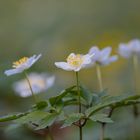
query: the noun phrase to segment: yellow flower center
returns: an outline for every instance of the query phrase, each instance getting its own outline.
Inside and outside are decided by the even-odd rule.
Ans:
[[[76,55],[72,55],[68,56],[67,61],[68,64],[74,67],[78,67],[82,65],[83,61],[83,59],[82,55],[78,54]]]
[[[28,58],[29,57],[24,57],[19,60],[14,62],[13,63],[13,68],[16,68],[23,64],[27,62]]]

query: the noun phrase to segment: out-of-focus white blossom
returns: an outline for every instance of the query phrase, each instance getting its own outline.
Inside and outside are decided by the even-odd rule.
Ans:
[[[44,92],[48,89],[53,86],[55,79],[55,77],[53,76],[49,76],[48,74],[44,73],[39,74],[37,73],[32,73],[31,72],[28,77],[33,91],[35,95],[36,94],[43,92]],[[26,79],[24,79],[19,81],[15,83],[14,83],[13,87],[15,91],[19,96],[23,97],[27,97],[32,95],[31,92],[29,85]]]
[[[120,55],[121,56],[125,58],[129,58],[133,56],[133,55],[137,55],[140,54],[140,40],[136,39],[132,40],[130,42],[126,43],[121,43],[119,46],[118,52]]]
[[[110,56],[111,54],[112,48],[111,47],[107,47],[101,50],[96,46],[93,46],[89,51],[88,55],[89,54],[90,55],[94,54],[92,57],[92,63],[95,64],[96,63],[100,65],[107,65],[118,60],[118,56],[116,55]]]
[[[79,71],[83,68],[89,67],[89,66],[92,62],[91,57],[92,59],[92,56],[88,54],[87,55],[77,54],[71,53],[67,58],[67,62],[55,62],[55,64],[57,67],[67,71],[73,71],[77,72]]]
[[[13,75],[19,73],[21,73],[25,70],[30,68],[41,56],[41,54],[37,55],[39,56],[35,55],[31,56],[33,57],[27,58],[29,57],[24,57],[17,61],[13,63],[13,68],[15,69],[6,70],[4,73],[8,76]]]

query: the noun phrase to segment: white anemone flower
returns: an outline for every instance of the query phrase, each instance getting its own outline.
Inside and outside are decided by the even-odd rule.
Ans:
[[[21,73],[25,70],[30,68],[41,56],[41,54],[37,55],[32,55],[34,56],[27,58],[29,57],[24,57],[19,60],[15,62],[13,62],[13,69],[7,70],[4,72],[7,76],[13,75],[19,73]]]
[[[129,58],[133,56],[133,55],[137,55],[140,54],[140,40],[136,39],[132,40],[127,43],[121,43],[119,46],[118,52],[120,55],[121,56],[125,58]]]
[[[101,50],[96,46],[93,46],[89,51],[88,55],[89,54],[90,55],[94,54],[92,57],[92,64],[98,63],[97,64],[105,66],[105,65],[109,65],[109,64],[118,60],[118,56],[116,55],[110,56],[111,54],[112,48],[111,47],[107,47]]]
[[[67,71],[73,71],[77,72],[81,70],[83,68],[89,67],[89,66],[92,62],[91,57],[92,59],[92,56],[88,54],[86,55],[71,53],[67,58],[67,62],[55,62],[56,67],[60,68]]]
[[[54,85],[55,80],[55,76],[49,76],[48,74],[44,73],[39,74],[37,73],[33,73],[29,74],[28,78],[29,78],[32,89],[34,93],[35,94],[36,94],[47,91],[48,89]],[[13,84],[13,88],[14,90],[19,96],[24,97],[28,97],[32,95],[29,85],[26,79],[22,79],[24,80],[21,80]]]

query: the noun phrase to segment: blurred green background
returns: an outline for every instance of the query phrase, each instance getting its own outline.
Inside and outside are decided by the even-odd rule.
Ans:
[[[10,112],[18,112],[26,110],[31,106],[31,98],[23,99],[15,95],[14,91],[12,89],[12,84],[16,81],[23,78],[22,74],[9,77],[4,76],[4,70],[9,69],[11,66],[12,62],[24,56],[31,56],[34,54],[42,53],[43,56],[29,71],[44,72],[48,72],[54,74],[56,78],[55,86],[46,93],[39,94],[40,98],[48,97],[56,94],[63,89],[75,83],[74,73],[65,71],[58,69],[54,66],[54,62],[64,60],[71,52],[80,53],[87,53],[91,46],[96,45],[101,47],[109,46],[113,46],[113,53],[117,53],[117,47],[120,42],[126,42],[134,38],[140,38],[140,1],[138,0],[0,0],[0,55],[1,59],[0,64],[0,116],[4,115]],[[133,75],[132,62],[120,58],[118,62],[114,63],[107,67],[102,68],[104,84],[104,87],[109,89],[109,94],[121,94],[133,91]],[[132,139],[132,133],[127,132],[131,132],[132,112],[130,107],[117,112],[114,117],[117,123],[109,126],[107,131],[107,135],[112,137],[115,140],[121,139],[126,140]],[[7,128],[5,124],[0,124],[0,139],[3,140],[30,140],[35,139],[39,140],[46,139],[40,134],[35,134],[30,130],[26,129],[26,127],[18,127],[14,125]],[[80,72],[80,81],[92,90],[96,91],[98,90],[96,74],[94,67]],[[93,136],[93,126],[91,122],[86,130],[85,139],[89,140],[94,138],[97,139],[99,126],[98,124],[94,124],[94,129],[95,133]],[[70,136],[66,132],[64,136],[64,139],[76,140],[75,136],[76,132],[74,134],[72,131]],[[56,140],[63,139],[62,137],[57,137]]]

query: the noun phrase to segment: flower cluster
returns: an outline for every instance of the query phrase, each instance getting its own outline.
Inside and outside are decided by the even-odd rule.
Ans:
[[[104,66],[109,65],[109,64],[118,60],[118,55],[115,55],[111,56],[112,48],[113,47],[107,47],[103,49],[100,50],[99,47],[95,46],[93,46],[86,55],[72,53],[67,57],[66,62],[55,62],[56,67],[60,68],[67,71],[73,71],[77,72],[84,68],[88,68],[97,64],[101,66]],[[33,73],[29,75],[29,80],[30,82],[34,93],[36,94],[38,93],[46,90],[53,85],[54,81],[54,76],[50,77],[49,77],[44,74],[39,74]],[[7,70],[5,72],[6,75],[8,76],[24,72],[25,71],[31,67],[36,61],[38,61],[41,56],[41,54],[37,55],[33,55],[32,57],[24,57],[19,60],[14,62],[13,65],[13,69]],[[118,54],[123,57],[125,58],[129,58],[133,56],[133,55],[137,55],[140,54],[140,40],[136,39],[126,43],[121,43],[118,48]],[[23,97],[26,97],[31,95],[30,90],[28,84],[26,80],[22,80],[20,81],[15,83],[13,87],[15,88],[13,89]]]
[[[48,89],[53,86],[55,80],[55,76],[44,73],[33,73],[27,74],[27,70],[36,62],[41,58],[41,54],[37,55],[33,55],[32,57],[24,57],[17,61],[13,63],[13,69],[7,70],[4,73],[8,76],[24,72],[26,78],[21,80],[13,84],[13,88],[18,95],[22,97],[28,97],[32,95],[36,104],[33,109],[23,114],[11,116],[7,118],[2,118],[1,121],[10,120],[15,120],[21,118],[21,122],[26,121],[34,124],[37,128],[36,130],[49,128],[56,120],[58,120],[64,123],[62,127],[70,126],[72,125],[78,126],[79,130],[79,136],[80,140],[82,140],[82,129],[86,124],[88,120],[101,123],[102,125],[101,140],[104,140],[104,132],[105,124],[114,122],[110,118],[114,109],[120,107],[132,104],[134,107],[134,116],[137,117],[137,108],[136,104],[139,103],[140,96],[133,95],[126,95],[118,96],[114,97],[105,93],[95,95],[94,93],[89,91],[79,84],[79,74],[78,72],[82,69],[91,67],[96,66],[97,77],[98,79],[100,91],[99,93],[103,91],[103,85],[100,67],[102,66],[106,66],[112,63],[118,61],[119,55],[125,58],[129,58],[133,57],[134,67],[137,70],[137,60],[138,60],[136,56],[140,54],[140,41],[136,39],[126,43],[121,43],[118,48],[118,55],[111,55],[112,51],[112,47],[109,46],[105,48],[101,49],[96,46],[91,47],[87,54],[83,55],[84,54],[78,54],[72,53],[67,57],[66,62],[55,62],[55,66],[64,70],[69,71],[74,71],[76,74],[76,85],[66,89],[61,93],[57,96],[51,97],[46,101],[38,102],[35,95],[39,93],[44,92]],[[73,105],[79,106],[78,113],[65,114],[64,107],[68,106]],[[105,108],[109,108],[109,114],[102,113]],[[137,90],[134,91],[137,93]]]
[[[89,50],[88,54],[84,55],[80,54],[76,54],[72,53],[68,56],[67,61],[68,62],[56,62],[55,65],[59,68],[69,71],[73,71],[72,70],[76,72],[82,69],[83,68],[90,67],[94,65],[95,64],[103,65],[104,66],[116,61],[117,61],[118,57],[117,55],[111,56],[110,56],[112,49],[111,47],[107,47],[102,50],[101,50],[97,47],[93,47]]]

